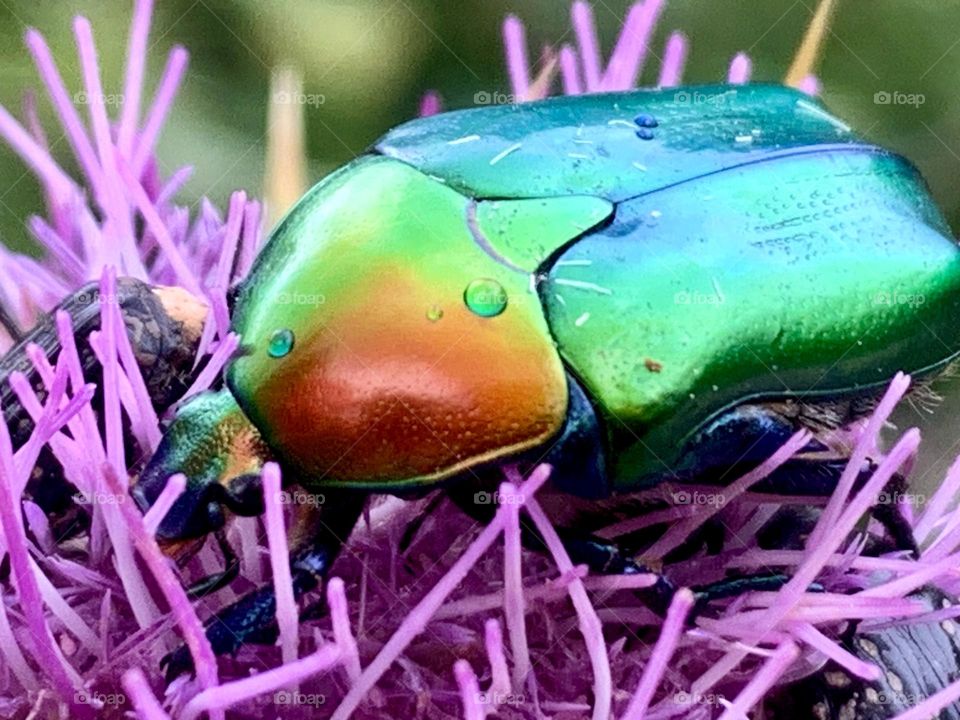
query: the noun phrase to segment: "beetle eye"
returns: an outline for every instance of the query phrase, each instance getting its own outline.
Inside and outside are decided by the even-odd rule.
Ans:
[[[286,356],[293,348],[295,339],[293,331],[285,328],[276,330],[269,339],[267,351],[270,356],[274,358],[280,358]]]
[[[507,307],[507,295],[506,290],[498,281],[491,279],[478,279],[471,282],[464,291],[464,302],[471,311],[477,315],[488,318],[500,315]]]

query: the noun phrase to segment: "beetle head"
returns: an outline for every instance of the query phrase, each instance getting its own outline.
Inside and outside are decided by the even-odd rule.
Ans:
[[[564,373],[529,274],[499,260],[477,237],[471,218],[472,200],[402,163],[384,158],[367,158],[331,177],[311,191],[278,227],[237,299],[233,323],[250,352],[232,362],[226,380],[241,406],[285,465],[316,482],[374,490],[433,483],[470,468],[539,445],[561,429],[568,397]]]
[[[172,554],[176,555],[195,545],[194,541],[224,526],[227,511],[240,515],[257,515],[263,507],[258,475],[268,454],[257,432],[227,390],[199,395],[187,401],[179,411],[162,439],[158,448],[131,489],[132,498],[144,512],[156,502],[171,475],[182,472],[186,477],[186,487],[159,524],[156,534],[157,540]]]

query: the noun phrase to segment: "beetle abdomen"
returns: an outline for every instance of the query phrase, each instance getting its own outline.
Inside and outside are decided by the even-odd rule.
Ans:
[[[786,153],[621,203],[611,224],[572,245],[557,258],[540,287],[551,327],[563,356],[600,403],[609,418],[616,465],[615,480],[624,485],[671,468],[686,438],[723,409],[757,397],[839,395],[882,385],[898,370],[920,373],[944,364],[960,350],[960,254],[917,172],[902,159],[868,146],[819,147]]]

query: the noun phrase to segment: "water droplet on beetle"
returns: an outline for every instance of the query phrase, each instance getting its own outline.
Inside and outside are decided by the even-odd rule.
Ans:
[[[468,284],[464,292],[464,302],[471,311],[481,317],[494,317],[500,314],[507,308],[507,294],[505,289],[498,281],[491,279],[477,279]]]
[[[442,308],[438,305],[432,305],[427,311],[426,315],[428,320],[432,322],[436,322],[440,320],[443,316],[443,312]]]
[[[295,340],[294,334],[292,330],[284,328],[276,330],[271,336],[269,340],[267,349],[268,355],[274,358],[281,358],[287,355],[292,350]]]

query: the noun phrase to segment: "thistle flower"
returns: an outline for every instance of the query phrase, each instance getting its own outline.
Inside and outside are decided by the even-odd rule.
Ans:
[[[837,491],[821,503],[818,522],[803,547],[767,549],[757,536],[779,507],[812,500],[753,493],[752,488],[800,450],[810,438],[801,431],[758,468],[724,488],[661,486],[639,497],[657,508],[640,516],[616,517],[600,534],[612,538],[660,526],[642,552],[681,588],[722,579],[728,573],[787,567],[790,579],[780,590],[736,595],[691,621],[695,593],[679,589],[662,619],[637,598],[656,579],[649,575],[593,576],[572,563],[536,495],[552,471],[543,465],[525,479],[508,466],[499,496],[518,500],[500,505],[490,525],[477,527],[437,494],[411,503],[387,498],[371,504],[325,588],[327,616],[314,622],[292,600],[278,467],[266,466],[265,519],[237,519],[228,536],[242,558],[240,591],[269,577],[276,587],[280,647],[247,647],[218,663],[203,633],[201,618],[236,596],[231,587],[192,605],[181,586],[221,563],[215,547],[205,547],[178,575],[153,540],[157,524],[185,484],[175,475],[154,507],[142,517],[127,500],[128,458],[155,450],[161,428],[116,305],[118,275],[184,288],[203,302],[206,314],[191,394],[211,386],[238,343],[230,333],[225,291],[246,274],[261,243],[261,206],[238,191],[223,216],[207,201],[194,217],[174,200],[190,169],[162,177],[152,153],[186,67],[186,51],[175,48],[146,115],[140,109],[151,1],[137,0],[120,117],[107,117],[90,26],[82,17],[74,23],[91,117],[81,120],[41,35],[28,31],[27,43],[83,176],[72,179],[50,154],[32,103],[21,123],[0,107],[0,133],[42,182],[47,214],[28,223],[45,256],[38,261],[0,249],[0,293],[14,332],[31,326],[67,294],[95,280],[101,324],[90,342],[102,369],[102,405],[94,407],[68,314],[57,312],[54,323],[62,349],[53,366],[38,347],[26,352],[43,392],[17,371],[4,380],[35,425],[17,448],[0,422],[0,545],[10,558],[11,578],[0,603],[0,714],[23,717],[118,717],[129,710],[142,719],[217,717],[457,717],[479,720],[494,712],[505,718],[744,718],[793,682],[831,666],[865,682],[878,682],[882,669],[850,652],[838,639],[857,622],[859,634],[898,624],[948,623],[960,610],[927,607],[914,592],[932,585],[954,598],[960,591],[960,512],[950,509],[960,484],[960,460],[924,509],[901,506],[924,549],[920,559],[864,552],[882,531],[860,522],[895,473],[912,465],[920,434],[907,430],[888,453],[879,452],[879,432],[911,382],[897,375],[871,417],[844,432],[854,451]],[[528,64],[522,22],[510,16],[503,27],[513,94],[526,100],[545,96],[559,83],[567,94],[632,88],[645,61],[664,0],[635,3],[606,65],[602,62],[589,4],[573,3],[574,45],[560,47],[535,77]],[[51,451],[93,516],[89,531],[67,543],[54,536],[45,513],[23,496],[31,471],[42,448]],[[198,677],[177,680],[163,693],[158,660],[179,637],[187,641]],[[674,552],[710,520],[738,530],[719,553]],[[689,41],[677,31],[668,38],[659,78],[662,87],[680,83]],[[956,682],[917,702],[900,719],[928,717],[960,697]],[[547,558],[521,549],[520,522],[536,524],[550,552]],[[751,62],[741,53],[730,62],[729,82],[748,82]],[[791,77],[811,93],[817,88],[809,59],[791,70]],[[816,47],[830,2],[822,5],[806,47]],[[861,488],[854,485],[867,456],[880,462]],[[421,109],[425,115],[440,109],[432,95]]]

